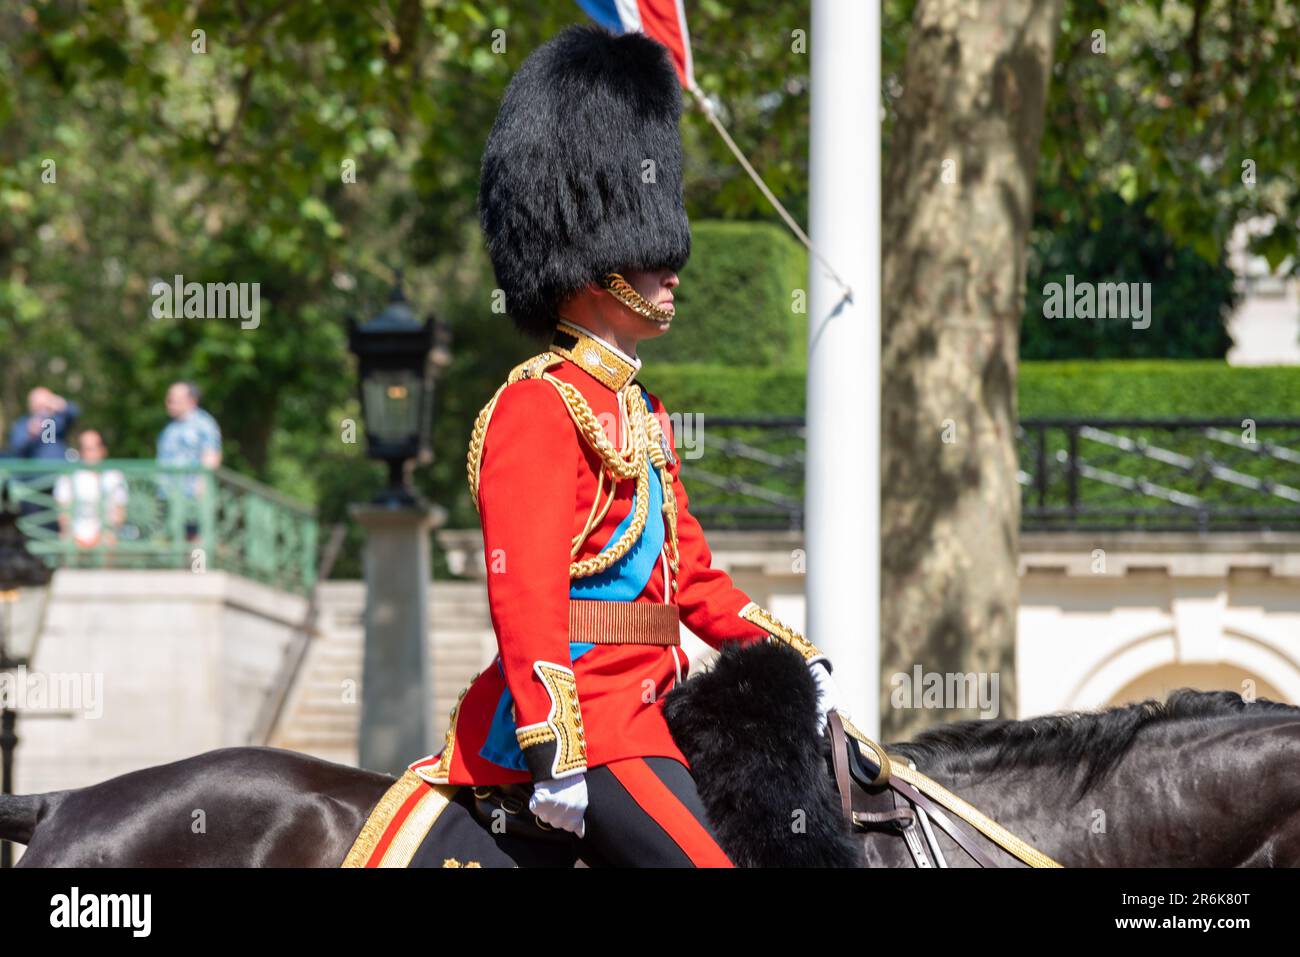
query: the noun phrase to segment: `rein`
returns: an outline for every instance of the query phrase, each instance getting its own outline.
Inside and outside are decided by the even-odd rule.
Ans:
[[[828,716],[827,732],[831,739],[832,768],[843,814],[855,830],[893,832],[902,837],[917,868],[949,867],[932,828],[936,824],[981,868],[995,868],[1001,866],[947,815],[951,812],[983,836],[1030,868],[1058,868],[1062,866],[957,796],[915,769],[911,763],[894,759],[834,710]]]

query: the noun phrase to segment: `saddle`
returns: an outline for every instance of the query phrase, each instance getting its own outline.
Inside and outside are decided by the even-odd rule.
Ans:
[[[915,765],[890,756],[834,710],[828,717],[827,734],[830,740],[831,765],[842,814],[856,832],[881,832],[902,838],[916,868],[949,867],[935,834],[936,824],[981,868],[996,868],[1002,866],[979,845],[978,839],[952,821],[949,812],[1027,867],[1058,868],[1062,866],[915,769]]]

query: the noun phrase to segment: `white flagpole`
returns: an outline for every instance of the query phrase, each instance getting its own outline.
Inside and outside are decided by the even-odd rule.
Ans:
[[[832,659],[845,707],[865,734],[877,738],[880,724],[880,329],[880,6],[876,0],[814,0],[812,10],[811,61],[810,224],[812,246],[823,251],[841,272],[834,278],[816,258],[810,257],[806,491],[808,637]]]

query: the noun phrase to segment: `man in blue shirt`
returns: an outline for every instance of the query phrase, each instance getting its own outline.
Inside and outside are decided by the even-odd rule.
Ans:
[[[214,470],[220,466],[222,458],[220,429],[214,418],[199,406],[200,393],[197,386],[189,382],[177,382],[170,386],[166,395],[166,409],[172,420],[162,431],[157,442],[157,460],[159,464],[194,468],[199,466]]]
[[[28,395],[28,415],[14,421],[10,432],[8,454],[14,457],[28,459],[66,460],[68,434],[80,411],[77,406],[45,387],[36,387]]]
[[[157,443],[157,462],[161,465],[197,470],[201,468],[214,470],[220,466],[222,457],[220,428],[214,418],[199,406],[200,392],[196,384],[181,381],[170,385],[166,395],[166,409],[172,420],[160,433]],[[199,533],[196,509],[205,485],[201,476],[186,479],[170,478],[162,484],[172,508],[180,509],[184,515],[185,536],[193,541]]]

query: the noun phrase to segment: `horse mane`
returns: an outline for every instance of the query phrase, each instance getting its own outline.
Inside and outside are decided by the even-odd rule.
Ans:
[[[1076,800],[1104,780],[1133,746],[1140,732],[1151,725],[1193,721],[1202,724],[1244,714],[1251,717],[1300,716],[1300,707],[1264,699],[1248,702],[1232,691],[1201,691],[1183,687],[1170,693],[1164,703],[1153,699],[1100,711],[1050,714],[1025,720],[964,720],[926,730],[911,742],[890,743],[887,747],[913,761],[922,772],[938,767],[970,773],[1056,765],[1062,778],[1081,768],[1083,772],[1076,794]]]

